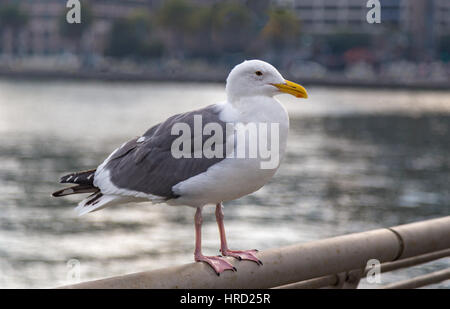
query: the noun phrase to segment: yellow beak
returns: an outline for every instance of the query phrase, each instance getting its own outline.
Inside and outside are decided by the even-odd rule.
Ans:
[[[282,92],[287,93],[299,98],[308,98],[308,95],[306,89],[302,86],[293,82],[286,80],[285,79],[285,83],[275,84],[271,84],[274,86],[278,88],[280,92]]]

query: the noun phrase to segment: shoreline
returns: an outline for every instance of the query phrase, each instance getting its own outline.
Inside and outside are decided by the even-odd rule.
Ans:
[[[224,83],[227,77],[216,74],[207,74],[188,76],[185,74],[166,74],[142,73],[128,73],[122,72],[118,73],[94,72],[69,71],[65,72],[59,71],[17,71],[0,69],[0,78],[2,79],[48,81],[57,80],[85,80],[90,81],[95,80],[109,82],[176,82],[215,83]],[[450,91],[450,82],[433,82],[415,81],[407,83],[401,83],[389,80],[384,81],[376,80],[359,80],[343,78],[343,79],[333,77],[325,78],[307,78],[287,76],[288,79],[301,81],[302,84],[308,86],[320,86],[377,89],[398,89],[418,91],[418,90],[443,91]]]

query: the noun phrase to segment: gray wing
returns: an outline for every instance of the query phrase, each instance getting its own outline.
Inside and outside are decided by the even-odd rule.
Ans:
[[[116,187],[164,197],[168,199],[179,197],[172,192],[172,187],[178,183],[206,171],[209,167],[219,162],[225,158],[226,124],[219,119],[220,105],[211,105],[210,106],[194,111],[172,116],[165,121],[149,129],[143,136],[144,138],[135,138],[124,145],[110,158],[105,167],[110,173],[110,179]],[[180,122],[187,123],[191,128],[191,138],[193,146],[193,131],[194,115],[202,115],[202,130],[207,123],[216,122],[222,127],[224,145],[223,146],[224,154],[219,158],[192,158],[174,158],[171,153],[171,147],[174,140],[180,136],[170,134],[173,125]],[[209,136],[202,136],[202,145]]]

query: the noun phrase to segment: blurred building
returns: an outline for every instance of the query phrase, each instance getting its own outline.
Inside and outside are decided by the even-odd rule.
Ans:
[[[366,22],[366,15],[370,8],[366,8],[367,1],[363,0],[273,0],[272,3],[281,6],[287,6],[293,9],[302,21],[304,30],[313,33],[330,33],[335,32],[337,28],[347,28],[351,30],[371,32],[377,31],[375,26]],[[424,21],[428,22],[435,26],[435,30],[437,34],[450,33],[450,1],[446,0],[380,0],[381,6],[381,24],[400,27],[400,29],[408,31],[417,21],[421,22]]]
[[[313,35],[331,34],[338,32],[351,32],[366,33],[370,35],[388,33],[401,33],[407,35],[416,56],[432,55],[440,36],[450,35],[450,0],[381,0],[381,24],[369,24],[366,20],[367,11],[366,0],[235,0],[246,3],[250,10],[259,8],[264,9],[271,5],[286,7],[294,11],[301,21],[301,32]],[[0,5],[11,3],[19,3],[22,9],[27,12],[29,19],[27,25],[15,32],[10,29],[4,29],[0,33],[0,52],[4,54],[17,54],[21,55],[34,54],[46,55],[67,52],[77,52],[77,48],[60,34],[59,24],[67,11],[66,0],[0,0]],[[114,20],[129,15],[132,11],[142,9],[156,10],[161,4],[162,0],[81,0],[82,4],[89,4],[94,16],[93,23],[82,39],[82,44],[87,47],[90,53],[103,53],[108,37],[109,31]],[[204,5],[214,3],[219,0],[190,0],[193,4]]]
[[[20,7],[25,11],[29,17],[29,21],[25,27],[18,32],[17,44],[13,38],[14,34],[10,31],[3,31],[0,43],[1,49],[3,53],[11,53],[24,55],[29,54],[51,54],[60,53],[66,51],[74,52],[74,46],[60,35],[59,26],[60,21],[65,17],[68,10],[66,6],[67,1],[63,0],[17,0],[13,1],[1,0],[0,5],[11,3],[20,3]],[[104,48],[108,33],[113,20],[119,18],[124,17],[134,10],[139,9],[151,9],[160,3],[160,0],[82,0],[81,4],[87,3],[92,11],[94,19],[90,29],[83,38],[83,44],[88,45],[91,52],[102,52]]]
[[[450,33],[450,1],[446,0],[435,0],[435,7],[431,9],[434,11],[434,18],[435,30],[438,35],[449,35]]]
[[[371,9],[366,7],[368,1],[364,0],[272,0],[274,4],[291,8],[302,21],[302,32],[313,34],[331,34],[339,31],[365,33],[369,35],[378,33],[401,32],[409,35],[415,54],[419,57],[432,53],[435,48],[436,41],[442,36],[450,34],[450,0],[380,0],[381,8],[381,24],[369,24],[366,19],[367,12]]]
[[[450,35],[450,1],[446,0],[411,0],[407,11],[408,13],[407,30],[411,37],[412,46],[416,57],[420,58],[424,56],[428,57],[432,57],[433,51],[436,49],[438,40],[445,35]]]
[[[382,27],[376,27],[380,25],[369,24],[366,19],[366,15],[370,8],[366,8],[367,1],[363,0],[275,0],[272,2],[282,6],[288,6],[292,8],[300,19],[302,23],[302,30],[315,34],[324,34],[333,33],[340,30],[372,33],[380,31]],[[403,29],[406,27],[408,16],[406,8],[408,5],[409,0],[381,0],[381,13],[383,26],[388,24],[396,26]]]

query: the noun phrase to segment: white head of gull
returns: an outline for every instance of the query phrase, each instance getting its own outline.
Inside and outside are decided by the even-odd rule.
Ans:
[[[70,183],[75,185],[54,192],[53,196],[57,197],[82,193],[91,193],[88,197],[81,201],[76,209],[80,215],[118,204],[147,201],[175,206],[190,206],[196,208],[195,220],[196,240],[194,259],[210,265],[217,275],[226,270],[237,270],[230,262],[219,256],[206,256],[201,253],[201,237],[202,210],[205,205],[216,205],[215,212],[220,234],[222,256],[230,256],[242,260],[249,260],[262,265],[255,250],[230,250],[227,244],[223,220],[223,203],[253,193],[266,184],[275,173],[284,155],[289,127],[289,119],[286,110],[273,96],[282,93],[287,93],[300,98],[308,98],[307,92],[302,86],[284,79],[280,73],[269,63],[259,60],[248,60],[234,67],[227,78],[226,90],[227,98],[226,102],[207,106],[200,109],[175,115],[147,130],[142,136],[132,139],[113,151],[109,157],[95,169],[67,174],[61,178],[60,183]],[[248,131],[252,123],[258,128],[262,127],[267,128],[267,141],[257,136],[252,140]],[[267,165],[267,148],[265,155],[258,152],[270,143],[270,151],[277,150],[273,154],[276,160],[271,160]],[[181,125],[195,134],[182,137],[172,134]],[[250,136],[242,151],[235,136]],[[174,155],[174,145],[187,146],[183,156]],[[197,150],[205,151],[205,147],[213,145],[210,149],[214,155],[198,154]],[[200,139],[195,130],[201,118]],[[209,138],[213,131],[215,132],[213,144]]]

